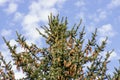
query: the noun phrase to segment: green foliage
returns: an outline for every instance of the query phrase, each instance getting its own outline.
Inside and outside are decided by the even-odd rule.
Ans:
[[[48,22],[49,27],[44,26],[40,28],[43,28],[45,32],[45,34],[41,33],[39,29],[36,30],[40,33],[38,34],[42,35],[45,38],[46,42],[48,45],[48,47],[44,48],[40,48],[35,45],[36,44],[29,45],[26,43],[26,39],[20,33],[19,35],[16,31],[17,36],[17,40],[16,40],[24,50],[23,52],[17,53],[16,48],[20,46],[13,45],[15,46],[11,46],[9,41],[8,41],[3,37],[4,40],[10,51],[11,55],[13,59],[14,64],[12,65],[16,65],[16,67],[19,72],[20,68],[26,75],[27,76],[21,79],[23,80],[71,80],[105,80],[103,79],[112,80],[119,80],[120,78],[120,69],[117,69],[115,68],[116,71],[112,77],[105,72],[109,69],[107,69],[107,63],[109,62],[108,58],[109,58],[112,51],[107,53],[104,59],[100,54],[100,53],[104,51],[106,44],[107,38],[99,45],[98,45],[96,40],[97,32],[97,28],[92,34],[92,38],[87,40],[89,41],[87,43],[85,46],[85,41],[84,37],[85,33],[85,27],[83,27],[82,31],[78,33],[78,30],[81,24],[82,20],[79,21],[81,22],[77,25],[74,25],[71,30],[68,30],[67,27],[68,22],[66,18],[59,19],[59,16],[54,16],[50,15],[48,18],[49,22],[49,24]],[[0,79],[5,80],[10,79],[15,80],[14,71],[13,73],[11,62],[7,63],[6,62],[3,58],[2,54],[0,54]],[[85,66],[88,64],[89,64],[89,66]]]

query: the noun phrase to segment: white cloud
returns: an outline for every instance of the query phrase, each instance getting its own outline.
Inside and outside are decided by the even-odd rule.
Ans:
[[[113,53],[112,51],[110,58],[109,57],[110,61],[112,59],[120,59],[120,58],[115,51]]]
[[[3,57],[4,55],[4,58],[7,63],[11,60],[13,59],[10,57],[10,53],[8,49],[8,48],[5,43],[3,44],[1,44],[0,48],[0,52],[1,50]]]
[[[20,79],[26,76],[25,75],[22,71],[18,72],[15,72],[15,79]]]
[[[84,0],[80,0],[76,2],[75,5],[75,6],[80,7],[84,6],[85,4]]]
[[[99,44],[101,44],[104,40],[105,42],[106,36],[103,36],[104,37],[100,37],[98,40]],[[111,44],[113,42],[108,39],[106,43],[109,44]]]
[[[0,0],[0,6],[2,6],[7,2],[9,1],[7,0]]]
[[[59,6],[57,7],[61,9],[63,6],[62,6],[65,2],[66,1],[68,0],[58,0],[57,4],[55,5]]]
[[[17,46],[16,51],[18,53],[26,51],[25,50],[25,49],[21,47],[23,46],[21,46],[13,39],[10,40],[10,45],[12,46],[16,45]]]
[[[95,31],[95,27],[94,26],[90,26],[86,28],[88,32],[94,32]]]
[[[109,59],[107,60],[116,60],[120,59],[120,57],[118,55],[114,50],[110,55]],[[103,55],[104,59],[106,57],[107,51],[105,51],[100,55]]]
[[[16,3],[12,2],[10,4],[9,2],[8,8],[4,10],[9,14],[11,14],[17,11],[17,9],[18,5]]]
[[[82,19],[84,22],[86,17],[84,12],[83,11],[81,12],[80,13],[76,15],[76,19]]]
[[[111,44],[112,43],[109,39],[109,37],[112,37],[116,34],[113,30],[111,25],[110,24],[106,24],[106,25],[101,26],[103,27],[97,28],[98,33],[97,33],[99,38],[98,38],[97,42],[98,40],[98,44],[101,44],[103,40],[104,42],[107,36],[108,37],[107,44]],[[89,26],[88,28],[87,26],[88,36],[89,34],[90,33],[95,31],[95,27],[93,26]],[[93,25],[92,23],[91,25]]]
[[[76,14],[75,18],[76,16],[76,19],[80,19],[80,18],[84,20],[82,21],[87,21],[85,20],[86,16],[86,15],[85,11],[88,9],[85,7],[86,4],[84,0],[79,0],[75,1],[74,5],[79,8],[80,8],[80,12]]]
[[[26,34],[25,35],[27,39],[27,43],[30,44],[32,42],[34,42],[40,39],[40,35],[39,34],[36,30],[36,28],[39,28],[39,24],[40,22],[47,23],[48,17],[48,16],[50,13],[57,14],[58,10],[57,12],[57,8],[54,7],[56,6],[61,7],[62,5],[60,4],[62,4],[67,0],[52,0],[48,2],[48,0],[33,0],[30,6],[29,7],[29,12],[25,15],[21,14],[23,13],[16,12],[17,10],[18,4],[14,1],[8,3],[8,8],[4,10],[9,14],[15,13],[15,15],[13,19],[14,21],[18,21],[22,19],[23,20],[22,23],[22,29],[25,33],[23,33],[23,35]],[[7,61],[11,60],[10,54],[8,49],[7,48],[6,46],[4,50],[2,46],[1,52],[2,51]],[[13,68],[15,72],[15,78],[18,79],[25,76],[26,75],[21,72],[16,72],[15,67],[15,65]],[[10,43],[12,46],[16,44],[17,45],[19,46],[18,43],[14,42],[16,41],[12,39],[11,38]],[[17,50],[17,52],[23,51],[24,50],[20,47],[18,47]],[[40,31],[44,33],[44,32],[41,28]]]
[[[10,43],[11,46],[18,45],[18,44],[13,38],[12,40],[11,38]]]
[[[38,22],[39,20],[38,16],[36,15],[28,15],[30,14],[26,15],[24,19],[24,23],[22,24],[27,25]]]
[[[105,36],[112,37],[116,34],[114,30],[113,29],[111,24],[106,24],[102,26],[103,27],[98,28],[98,32],[99,32],[101,36]]]
[[[112,9],[120,6],[120,0],[111,0],[111,2],[107,5],[108,9]]]
[[[5,36],[4,37],[11,35],[12,31],[13,30],[7,29],[3,29],[1,32],[1,36]]]
[[[14,71],[15,75],[15,79],[20,79],[26,77],[26,76],[25,72],[24,74],[21,68],[19,72],[17,69],[15,64],[14,66],[13,64],[12,69]]]
[[[103,20],[104,19],[107,17],[107,12],[105,11],[101,11],[99,15],[99,18]]]
[[[12,69],[15,73],[15,78],[18,79],[25,77],[25,75],[22,70],[18,71],[17,71],[16,67],[17,66],[12,64],[14,63],[12,59],[11,54],[8,48],[5,43],[0,46],[0,51],[1,51],[3,56],[4,56],[5,61],[8,63],[10,61],[12,61],[11,63],[12,67]],[[14,42],[16,41],[12,39],[11,41],[10,39],[10,45],[12,46],[18,43]],[[19,50],[21,51],[21,49],[16,49]]]
[[[106,24],[102,26],[103,27],[98,28],[98,32],[100,37],[98,40],[99,44],[100,43],[106,39],[106,37],[108,37],[107,43],[110,44],[112,43],[112,40],[111,42],[109,38],[111,38],[115,36],[116,34],[116,33],[113,29],[111,24]]]
[[[34,5],[37,5],[41,8],[49,8],[54,7],[55,3],[56,5],[57,0],[51,0],[49,3],[48,0],[38,0],[37,4],[36,2],[33,2],[30,8],[32,8],[37,7]]]
[[[66,1],[64,0],[60,1],[62,0],[52,0],[48,2],[48,0],[39,0],[37,1],[33,1],[29,7],[29,11],[28,14],[26,14],[24,18],[22,24],[24,33],[25,32],[26,32],[25,35],[30,39],[29,42],[30,40],[34,42],[38,39],[39,39],[40,35],[39,34],[36,30],[36,28],[39,28],[39,22],[41,22],[46,23],[48,19],[48,16],[50,13],[57,14],[57,8],[56,10],[55,5],[59,5],[58,6],[62,4],[64,4],[62,3]],[[41,31],[43,32],[42,29]]]
[[[27,37],[27,40],[31,42],[28,43],[34,42],[33,43],[37,42],[35,41],[38,40],[40,37],[39,33],[37,32],[36,28],[38,28],[38,25],[36,24],[32,24],[30,26],[30,24],[23,28],[24,32],[25,30],[25,37]]]
[[[29,7],[29,11],[30,10],[28,14],[29,15],[25,15],[28,16],[30,15],[31,17],[29,18],[34,17],[33,22],[34,23],[34,18],[35,19],[37,19],[37,21],[35,21],[36,22],[42,21],[45,22],[47,21],[47,18],[50,13],[56,14],[57,13],[57,9],[56,9],[53,7],[57,4],[57,0],[51,0],[48,4],[48,0],[40,0],[37,2],[34,1]],[[45,4],[46,4],[46,5],[45,6]]]
[[[105,20],[106,19],[108,15],[107,11],[99,9],[98,9],[96,13],[92,14],[91,14],[87,17],[90,17],[88,18],[95,21],[96,22],[100,22],[101,20]]]

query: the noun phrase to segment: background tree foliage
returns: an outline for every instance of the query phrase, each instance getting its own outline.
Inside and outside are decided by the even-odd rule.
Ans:
[[[20,33],[19,35],[16,31],[17,37],[16,43],[17,42],[18,42],[24,50],[24,52],[17,53],[16,48],[19,47],[15,45],[13,46],[10,45],[10,41],[8,41],[3,37],[4,40],[10,51],[11,55],[13,59],[14,64],[11,64],[11,61],[8,63],[7,64],[0,52],[0,79],[3,80],[15,80],[15,74],[13,70],[12,69],[12,65],[16,65],[16,67],[19,72],[20,68],[26,76],[20,80],[106,80],[104,79],[111,80],[120,80],[120,68],[118,69],[115,68],[116,71],[115,71],[113,76],[109,75],[106,71],[108,70],[107,67],[107,63],[109,62],[108,58],[109,58],[112,51],[108,52],[107,53],[105,58],[102,58],[104,57],[99,54],[102,52],[103,52],[106,44],[107,38],[103,41],[102,41],[101,45],[98,45],[96,41],[96,37],[97,29],[92,34],[91,40],[90,38],[86,44],[84,37],[85,33],[84,29],[86,29],[83,27],[82,31],[78,32],[79,27],[81,24],[81,19],[80,22],[78,25],[74,25],[71,30],[68,30],[67,23],[68,25],[67,18],[62,18],[60,21],[59,16],[54,16],[50,15],[48,18],[49,22],[48,24],[49,26],[50,27],[42,26],[43,30],[44,28],[45,34],[41,33],[38,28],[37,30],[41,36],[42,35],[45,38],[46,42],[48,45],[48,47],[44,48],[40,48],[35,44],[29,45],[26,43],[26,39]],[[86,65],[89,64],[89,66]]]

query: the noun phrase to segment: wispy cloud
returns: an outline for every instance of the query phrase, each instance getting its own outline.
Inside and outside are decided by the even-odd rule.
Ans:
[[[114,50],[110,55],[109,60],[111,61],[112,60],[116,60],[120,59],[120,58],[116,52]],[[107,51],[105,51],[100,54],[105,58],[105,57],[107,53]]]
[[[99,9],[98,8],[97,12],[96,12],[93,14],[89,14],[89,16],[88,16],[90,20],[92,20],[96,23],[97,21],[97,23],[101,21],[106,19],[107,18],[109,14],[108,15],[107,10]]]
[[[9,1],[7,0],[0,0],[0,6],[2,6],[7,2]]]
[[[112,42],[110,39],[114,37],[117,33],[113,28],[114,27],[110,24],[105,24],[103,25],[98,28],[96,29],[98,29],[98,33],[97,33],[99,38],[98,39],[98,43],[102,44],[100,43],[105,40],[107,36],[108,38],[107,43],[109,44],[113,43]],[[95,28],[95,26],[91,26],[87,28],[87,31],[90,32],[94,32]]]
[[[116,33],[113,29],[112,25],[110,24],[106,24],[104,25],[99,28],[98,27],[98,32],[100,37],[98,41],[100,43],[105,40],[106,37],[111,38],[115,36],[116,34]],[[107,41],[108,44],[111,44],[112,42],[109,38]]]
[[[86,6],[85,5],[85,4],[84,0],[80,0],[76,2],[75,3],[74,5],[78,7]]]
[[[110,58],[109,57],[110,61],[112,59],[116,59],[116,60],[120,59],[120,58],[116,52],[114,52],[116,51],[112,52]]]
[[[105,36],[112,37],[117,33],[113,30],[113,28],[111,24],[106,24],[104,25],[99,28],[98,29],[99,32],[101,36]]]
[[[10,36],[12,32],[12,30],[8,29],[2,29],[1,32],[1,36],[7,37],[5,36]]]
[[[111,2],[107,5],[108,9],[112,9],[120,6],[120,0],[111,0]]]
[[[105,40],[105,37],[107,37],[111,38],[115,36],[116,34],[116,33],[113,29],[112,25],[110,24],[106,24],[104,25],[99,28],[98,29],[99,37],[100,35],[99,41],[100,43]],[[107,43],[112,43],[110,39],[109,40],[108,38]]]
[[[4,10],[9,14],[11,14],[17,11],[18,4],[17,6],[17,4],[12,2],[13,3],[9,3],[8,8]]]
[[[76,18],[85,20],[86,17],[84,11],[82,11],[76,15]]]

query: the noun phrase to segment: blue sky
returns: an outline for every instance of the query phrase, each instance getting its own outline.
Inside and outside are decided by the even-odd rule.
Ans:
[[[101,53],[104,55],[107,50],[115,49],[115,50],[111,55],[110,60],[112,60],[109,66],[110,71],[109,72],[110,74],[113,70],[113,66],[118,66],[118,61],[116,60],[120,59],[120,45],[118,44],[120,40],[120,25],[119,27],[120,19],[120,0],[0,0],[0,45],[0,51],[2,52],[6,59],[7,61],[11,58],[8,56],[10,56],[9,52],[2,39],[2,36],[4,36],[9,40],[11,41],[11,45],[17,44],[18,45],[15,41],[16,37],[15,31],[19,31],[18,32],[23,34],[27,39],[27,41],[30,45],[31,42],[39,44],[39,46],[45,46],[43,42],[44,42],[40,35],[38,33],[35,29],[35,28],[39,28],[41,32],[45,33],[44,32],[40,27],[40,26],[45,25],[47,25],[47,18],[50,13],[53,13],[54,15],[58,14],[61,16],[68,17],[68,27],[70,28],[75,24],[73,23],[78,23],[81,18],[83,21],[82,26],[86,25],[86,32],[88,37],[90,36],[88,35],[96,29],[94,28],[98,28],[98,43],[99,43],[107,36],[109,37],[105,52]],[[19,78],[21,73],[17,72],[16,73],[17,77],[15,78]],[[23,50],[20,48],[18,48],[18,52]]]

